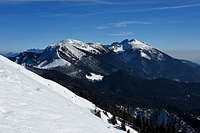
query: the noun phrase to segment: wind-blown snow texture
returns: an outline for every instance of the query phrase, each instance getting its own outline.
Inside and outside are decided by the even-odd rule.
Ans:
[[[93,104],[86,100],[77,96],[69,90],[54,82],[43,78],[10,61],[4,57],[0,55],[0,132],[3,133],[95,133],[119,133],[124,132],[116,128],[105,121],[97,117],[90,112],[96,107]],[[131,130],[132,133],[136,131]]]

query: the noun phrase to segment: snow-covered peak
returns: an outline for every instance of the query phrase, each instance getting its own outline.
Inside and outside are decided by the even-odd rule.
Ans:
[[[70,43],[77,43],[81,44],[82,43],[83,45],[83,42],[79,40],[69,39],[64,39],[63,42]]]
[[[152,49],[152,47],[146,43],[139,41],[135,39],[130,40],[126,39],[121,42],[116,42],[111,45],[110,49],[114,51],[115,52],[121,52],[132,49],[138,49],[147,50]]]
[[[108,48],[110,49],[121,56],[123,60],[130,61],[134,58],[139,57],[149,60],[152,60],[161,61],[165,60],[165,58],[164,54],[160,51],[154,48],[148,44],[144,42],[134,39],[129,40],[127,39],[124,40],[120,42],[115,42]]]
[[[139,45],[147,45],[147,44],[138,40],[134,39],[133,39],[129,41],[130,44]]]
[[[66,44],[79,44],[84,43],[82,41],[70,39],[66,39],[62,40],[58,42],[51,44],[48,46],[51,47],[62,46]]]
[[[85,52],[90,52],[96,54],[100,53],[98,50],[92,47],[88,44],[78,40],[67,39],[63,40],[59,42],[49,45],[49,47],[53,48],[54,47],[65,47],[69,49],[70,51],[72,47],[76,48],[80,50],[87,51]]]
[[[101,54],[101,51],[104,50],[102,45],[102,48],[100,43],[95,43],[91,45],[87,43],[81,42],[83,41],[68,39],[66,39],[59,42],[51,44],[46,48],[38,59],[39,60],[42,62],[38,65],[38,67],[43,68],[50,68],[60,66],[70,66],[70,63],[61,58],[60,52],[61,54],[62,52],[62,56],[64,56],[68,58],[68,59],[72,61],[81,60],[82,58],[83,57],[87,55],[87,53],[97,54]]]
[[[62,66],[62,67],[66,66],[70,66],[76,62],[80,61],[85,57],[92,55],[90,54],[98,55],[109,51],[108,49],[103,46],[99,43],[87,43],[77,40],[70,39],[66,39],[49,45],[43,50],[37,49],[33,49],[25,51],[28,56],[23,56],[19,59],[16,58],[16,63],[21,62],[28,63],[26,64],[32,65],[35,67],[49,69]],[[19,63],[22,64],[24,63]]]

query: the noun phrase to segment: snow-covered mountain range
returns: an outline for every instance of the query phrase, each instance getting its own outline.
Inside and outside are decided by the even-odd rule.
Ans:
[[[194,67],[194,64],[190,63],[184,63],[182,60],[176,59],[153,47],[146,43],[139,41],[135,39],[129,40],[127,39],[120,42],[114,42],[113,44],[105,46],[99,43],[85,43],[81,41],[69,39],[67,39],[50,45],[45,49],[39,52],[29,51],[25,51],[14,57],[11,57],[11,61],[12,60],[19,64],[24,65],[29,65],[37,68],[44,69],[53,69],[58,70],[70,76],[78,78],[86,78],[86,75],[90,75],[90,73],[95,73],[93,74],[104,76],[116,71],[122,69],[140,77],[152,79],[159,78],[165,78],[174,80],[178,81],[195,82],[200,82],[200,67]]]
[[[127,105],[132,104],[135,106],[144,106],[142,107],[150,106],[156,108],[163,107],[170,111],[180,114],[186,114],[181,117],[194,128],[199,129],[198,125],[199,121],[194,121],[199,115],[199,88],[200,84],[190,82],[200,82],[200,66],[189,61],[176,59],[172,57],[144,42],[139,41],[135,39],[129,40],[128,39],[105,46],[99,43],[85,43],[81,41],[68,39],[47,46],[45,49],[39,51],[35,50],[21,52],[16,56],[9,58],[13,61],[40,75],[45,78],[50,79],[68,88],[75,93],[97,104],[103,108],[107,105],[114,106],[112,102],[118,102],[119,105],[123,104]],[[192,114],[194,118],[189,115],[187,114]]]
[[[2,56],[0,56],[0,132],[5,133],[43,133],[95,133],[123,133],[124,131],[120,130],[117,125],[111,125],[108,121],[110,114],[107,116],[103,113],[101,113],[102,117],[99,118],[93,114],[95,107],[95,105],[88,101],[76,95],[70,91],[66,88],[52,81],[43,78],[39,76],[34,73],[27,70],[23,67],[9,60]],[[135,133],[137,132],[127,127],[131,133]]]
[[[52,44],[45,48],[42,53],[27,52],[23,52],[16,56],[10,59],[17,63],[23,65],[29,65],[37,68],[44,69],[51,69],[58,70],[72,77],[81,78],[86,78],[86,75],[92,75],[89,73],[93,73],[97,75],[101,75],[102,76],[107,75],[114,71],[118,69],[127,69],[128,71],[128,66],[113,52],[109,49],[98,43],[86,43],[76,40],[67,39],[61,41],[57,43]]]

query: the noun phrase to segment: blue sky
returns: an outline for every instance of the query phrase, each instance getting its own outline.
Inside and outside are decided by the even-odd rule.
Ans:
[[[174,50],[191,50],[200,51],[200,0],[0,0],[0,51],[12,51],[23,50],[29,48],[44,48],[50,43],[67,38],[75,39],[90,42],[100,42],[105,44],[109,44],[114,41],[120,41],[127,38],[129,39],[134,38],[147,42],[154,47],[167,51]]]

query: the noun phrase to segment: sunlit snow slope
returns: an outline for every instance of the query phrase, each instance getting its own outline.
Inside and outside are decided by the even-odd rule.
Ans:
[[[3,133],[119,133],[124,131],[115,128],[105,120],[99,118],[90,112],[95,108],[93,104],[84,99],[77,96],[71,92],[69,90],[54,82],[43,78],[10,61],[4,57],[0,56],[0,132]]]

